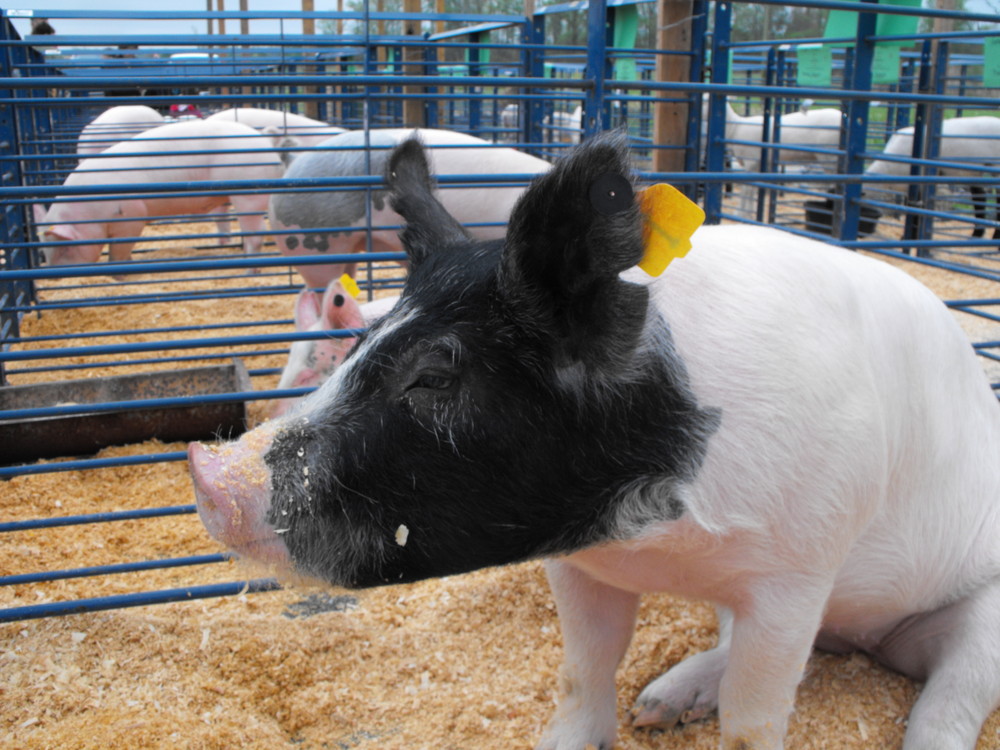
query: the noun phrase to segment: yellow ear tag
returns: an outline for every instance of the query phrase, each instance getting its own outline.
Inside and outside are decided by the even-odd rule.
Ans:
[[[696,229],[705,221],[704,211],[673,186],[661,182],[644,190],[639,194],[640,209],[646,219],[644,255],[638,266],[650,276],[659,276],[673,259],[684,257],[691,248],[690,238]]]
[[[353,277],[346,273],[339,278],[339,281],[346,292],[354,298],[358,297],[360,293],[360,289]]]

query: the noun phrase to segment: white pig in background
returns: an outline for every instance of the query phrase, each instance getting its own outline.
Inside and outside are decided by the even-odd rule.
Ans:
[[[656,280],[636,284],[634,267],[644,255],[644,222],[633,188],[623,135],[593,137],[535,181],[514,210],[504,242],[477,242],[436,202],[420,143],[406,140],[387,165],[391,204],[407,221],[402,236],[412,267],[396,307],[372,326],[336,373],[290,413],[214,450],[192,443],[188,454],[200,516],[212,536],[244,555],[341,585],[360,587],[411,581],[544,556],[566,648],[558,707],[539,744],[542,750],[610,749],[616,737],[615,673],[630,641],[642,592],[659,591],[715,602],[721,614],[718,646],[688,658],[641,691],[632,714],[637,727],[670,727],[718,711],[724,750],[779,750],[812,646],[839,652],[857,650],[925,684],[908,720],[904,750],[971,750],[1000,696],[1000,407],[970,346],[945,305],[909,275],[880,261],[764,226],[708,226],[694,233],[692,250]]]
[[[116,145],[100,156],[83,160],[64,182],[65,186],[100,186],[108,184],[131,184],[143,193],[148,183],[226,180],[271,180],[280,178],[284,170],[281,159],[273,150],[272,139],[243,124],[221,121],[191,120],[157,127]],[[42,248],[48,265],[60,265],[95,262],[104,244],[117,238],[139,236],[148,221],[161,216],[211,213],[230,202],[239,214],[238,220],[243,233],[259,233],[265,230],[264,215],[268,194],[222,195],[190,195],[138,198],[126,194],[99,201],[66,200],[53,203],[47,212],[36,204],[35,216],[41,242],[89,240],[89,244]],[[112,261],[129,261],[134,242],[109,242],[109,254]],[[263,236],[244,236],[243,249],[249,254],[258,253]],[[168,152],[198,152],[172,155]]]
[[[89,155],[102,152],[122,141],[155,127],[164,124],[164,117],[154,109],[143,105],[119,106],[108,108],[83,128],[78,139],[76,152],[79,157],[84,158]]]
[[[275,110],[256,108],[237,108],[223,110],[208,116],[207,120],[219,120],[239,122],[260,131],[266,131],[295,137],[298,145],[309,147],[315,146],[335,135],[345,132],[345,128],[341,128],[301,115]]]
[[[962,177],[986,175],[982,168],[1000,167],[1000,117],[988,116],[945,118],[941,124],[940,139],[937,158],[946,162],[965,162],[967,167],[936,167],[937,174],[956,177],[956,185],[960,185]],[[986,220],[991,193],[1000,212],[1000,194],[995,185],[969,185],[974,216],[980,220]],[[913,149],[913,125],[898,130],[891,136],[883,152],[886,156],[911,157]],[[910,174],[910,165],[889,159],[876,159],[865,171],[865,176],[905,176]],[[865,193],[890,193],[890,196],[874,195],[881,200],[901,199],[907,188],[903,183],[866,183]],[[984,236],[986,226],[980,224],[973,227],[972,237],[977,238]],[[996,215],[997,223],[991,236],[995,240],[1000,239],[1000,215]]]
[[[360,305],[344,288],[340,281],[334,280],[320,296],[308,288],[300,292],[296,300],[294,319],[296,332],[315,332],[365,328],[386,313],[398,300],[398,296],[377,299]],[[316,387],[334,372],[356,341],[354,336],[331,337],[296,341],[291,344],[288,361],[282,372],[277,388]],[[274,418],[284,414],[302,398],[281,398],[273,403],[270,417]]]
[[[269,215],[277,246],[285,255],[348,254],[364,251],[369,237],[366,227],[368,203],[365,190],[352,188],[319,192],[275,192],[271,198]],[[285,175],[286,179],[349,177],[365,175],[382,175],[391,148],[413,133],[411,128],[347,132],[324,141],[320,146],[325,150],[305,153],[294,160]],[[535,174],[549,170],[551,165],[543,160],[507,147],[496,147],[478,138],[450,131],[429,129],[419,131],[429,150],[433,175],[468,174],[472,175]],[[483,240],[503,237],[507,219],[514,204],[525,188],[519,185],[493,186],[472,185],[456,187],[443,186],[435,193],[454,217],[463,223],[481,225],[468,227],[471,235]],[[370,190],[371,224],[370,240],[372,252],[402,252],[397,228],[401,222],[399,215],[386,205],[384,187]],[[302,265],[297,267],[309,287],[323,287],[346,272],[354,274],[355,264],[338,263],[318,265]],[[344,231],[344,227],[357,227],[352,231]]]

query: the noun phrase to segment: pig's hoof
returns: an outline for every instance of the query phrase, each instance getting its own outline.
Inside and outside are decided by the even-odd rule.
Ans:
[[[632,724],[637,727],[670,728],[674,726],[700,720],[717,709],[719,685],[726,662],[727,651],[717,648],[688,658],[648,685],[641,693],[632,711]]]
[[[594,710],[587,712],[582,712],[569,716],[565,713],[550,722],[539,743],[535,746],[536,750],[612,750],[615,743],[617,724],[614,713]]]
[[[693,706],[685,709],[653,701],[646,703],[638,702],[633,709],[632,724],[638,728],[648,728],[663,729],[672,728],[679,724],[685,724],[699,720],[714,710],[714,706],[703,703],[697,703]]]

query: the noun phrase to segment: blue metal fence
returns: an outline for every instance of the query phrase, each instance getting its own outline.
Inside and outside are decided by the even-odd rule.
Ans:
[[[576,3],[542,8],[532,17],[357,12],[275,13],[137,11],[125,15],[148,24],[149,33],[121,36],[104,34],[22,38],[7,13],[0,24],[0,197],[0,383],[9,386],[88,375],[106,378],[124,370],[174,368],[238,357],[245,361],[255,390],[101,403],[0,409],[0,422],[223,401],[257,404],[305,392],[273,386],[289,342],[328,335],[290,331],[292,300],[302,287],[294,266],[358,260],[358,255],[281,255],[264,230],[264,252],[244,257],[239,241],[255,232],[227,232],[204,226],[205,215],[171,213],[155,222],[155,233],[114,237],[111,245],[144,240],[133,261],[56,267],[41,263],[41,247],[85,247],[87,240],[42,241],[30,207],[61,200],[100,202],[120,196],[204,196],[377,189],[379,175],[302,179],[161,181],[150,171],[139,186],[114,172],[99,186],[63,186],[77,164],[77,139],[84,125],[110,106],[149,105],[171,118],[171,105],[194,106],[203,114],[232,107],[260,107],[298,114],[352,130],[413,124],[453,130],[550,159],[594,131],[624,123],[635,145],[636,166],[647,178],[677,183],[702,200],[710,221],[760,222],[992,282],[992,295],[948,302],[955,310],[999,324],[997,285],[1000,280],[994,201],[1000,160],[959,161],[942,152],[944,119],[998,111],[997,91],[983,87],[984,40],[1000,31],[878,38],[874,12],[989,21],[989,16],[816,0],[801,5],[860,11],[854,38],[732,42],[732,4],[695,1],[693,50],[655,50],[613,46],[614,11],[628,2]],[[2,621],[274,588],[273,580],[207,583],[198,571],[229,558],[218,552],[35,571],[0,571],[8,607],[0,610]],[[169,568],[192,570],[184,587],[35,604],[28,587],[50,582]],[[169,448],[133,454],[0,467],[2,481],[179,462],[186,454]],[[65,527],[190,515],[192,504],[86,513],[15,519],[0,524],[0,533],[11,538]],[[212,35],[158,32],[159,25],[175,20],[266,19],[291,27],[308,17],[344,30],[313,35],[286,33]],[[658,171],[655,111],[665,99],[688,104],[685,171]],[[791,144],[785,119],[806,103],[842,112],[836,145]],[[896,157],[908,173],[876,180],[900,192],[904,205],[868,189],[877,181],[865,171],[900,126],[918,126],[911,150]],[[366,253],[360,279],[368,295],[399,286],[398,253]],[[798,84],[802,44],[833,44],[830,85]],[[901,56],[901,76],[892,84],[873,84],[871,73],[876,44],[893,40],[913,43]],[[587,44],[556,43],[546,22],[563,13],[587,14]],[[442,185],[525,184],[527,174],[461,174],[440,178]],[[656,82],[656,58],[686,55],[692,72],[688,81]],[[181,322],[172,313],[220,302],[233,319]],[[121,12],[45,11],[58,29],[61,19],[117,19]],[[761,116],[756,132],[727,127],[726,98],[743,117]],[[975,343],[983,360],[1000,361],[1000,334]],[[614,61],[634,61],[634,79],[615,78]],[[421,32],[406,36],[378,26],[422,23]],[[897,221],[884,215],[871,233],[871,210],[903,212]],[[101,316],[128,311],[128,324],[102,325]],[[67,324],[36,334],[38,320]],[[276,149],[297,154],[317,147],[298,144]],[[960,178],[939,173],[950,166],[968,168]],[[984,154],[1000,144],[1000,139],[984,138]],[[726,152],[751,154],[741,166]],[[729,182],[737,182],[743,195],[728,195]],[[823,157],[803,168],[802,155]]]

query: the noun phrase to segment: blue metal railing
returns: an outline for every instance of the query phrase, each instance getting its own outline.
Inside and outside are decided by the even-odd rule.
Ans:
[[[399,253],[282,256],[273,250],[248,258],[238,253],[239,233],[222,249],[206,246],[227,236],[193,229],[191,223],[214,217],[174,212],[157,227],[170,233],[115,238],[115,242],[143,241],[155,245],[130,262],[51,267],[39,263],[40,249],[84,247],[86,239],[42,241],[28,213],[33,202],[98,202],[124,195],[152,199],[247,194],[374,191],[383,185],[380,175],[303,180],[145,181],[138,187],[121,167],[109,166],[108,181],[98,188],[63,186],[62,181],[76,166],[76,137],[93,115],[113,105],[193,103],[206,110],[243,106],[278,108],[353,127],[402,126],[404,104],[419,103],[427,124],[477,135],[495,144],[555,159],[572,141],[625,118],[643,181],[674,181],[700,196],[710,220],[779,224],[789,231],[999,284],[996,240],[968,236],[974,226],[992,229],[998,222],[966,198],[950,201],[944,191],[957,180],[935,170],[970,166],[955,158],[938,158],[941,119],[955,112],[998,111],[997,99],[982,84],[982,39],[1000,31],[936,33],[944,59],[905,50],[899,84],[873,85],[866,71],[879,43],[925,40],[927,35],[875,36],[874,14],[889,13],[995,22],[995,16],[830,0],[802,0],[797,6],[860,11],[856,37],[732,41],[733,3],[694,3],[698,44],[689,52],[614,47],[608,26],[612,9],[631,0],[545,6],[532,16],[344,12],[50,11],[56,22],[140,18],[152,29],[171,21],[316,20],[358,25],[344,34],[264,33],[247,38],[236,34],[206,36],[189,31],[142,34],[60,34],[58,56],[37,51],[52,39],[17,37],[10,18],[0,19],[0,202],[0,381],[52,380],[81,370],[190,364],[234,356],[261,360],[249,369],[254,390],[192,397],[0,410],[0,420],[59,417],[108,410],[260,401],[303,395],[311,390],[268,388],[291,342],[357,333],[290,331],[291,296],[300,289],[294,267],[361,261],[366,291],[400,286]],[[838,148],[783,144],[780,137],[727,137],[722,101],[729,96],[745,115],[764,111],[772,121],[810,99],[843,110],[851,125]],[[258,580],[0,609],[0,622],[275,588],[274,581]],[[161,568],[196,569],[229,559],[221,553],[4,574],[0,584],[24,586],[114,573],[135,576]],[[143,455],[88,458],[0,467],[0,480],[184,461],[184,451],[154,451]],[[689,103],[685,172],[657,170],[652,114],[664,101]],[[66,525],[194,513],[191,504],[162,508],[3,521],[0,533],[21,534]],[[788,43],[852,44],[836,51],[830,87],[796,85],[797,52],[779,48]],[[240,321],[161,325],[146,313],[156,305],[186,307],[216,300],[247,310]],[[926,147],[885,159],[906,165],[913,174],[875,178],[864,171],[896,129],[920,122]],[[909,221],[867,238],[859,232],[864,208],[893,209],[897,206],[864,191],[873,182],[902,188],[913,204],[900,207]],[[38,332],[35,322],[114,310],[130,310],[130,324]],[[690,81],[651,81],[656,56],[685,53],[693,63]],[[585,14],[591,30],[585,44],[555,40],[552,20],[561,13]],[[441,176],[442,186],[525,185],[528,174]],[[949,301],[954,310],[997,323],[998,296]],[[804,199],[830,201],[829,236],[804,223]],[[749,146],[765,155],[759,170],[741,171],[727,165],[726,150]],[[820,155],[839,165],[837,172],[803,173],[790,161],[797,155]],[[997,165],[987,162],[960,183],[995,193]],[[751,186],[758,204],[751,213],[726,196],[725,184],[734,181]],[[420,21],[426,33],[408,37],[373,32],[379,22]],[[1000,344],[994,338],[974,344],[984,362],[1000,362]],[[637,80],[614,80],[612,62],[635,59]],[[191,255],[163,257],[172,243],[184,243]],[[712,94],[702,141],[701,95]],[[581,106],[580,126],[555,119]],[[303,158],[320,147],[275,149]],[[264,305],[287,299],[287,310],[272,314]],[[162,60],[178,52],[219,56]],[[513,126],[502,119],[507,106],[515,106]],[[947,44],[960,41],[973,51],[954,52]],[[111,273],[127,278],[114,284],[101,278]],[[195,149],[159,154],[198,156]],[[249,234],[281,238],[281,230]],[[316,231],[343,232],[349,227],[331,226]],[[265,153],[233,146],[231,153]],[[429,30],[439,22],[458,28]]]

